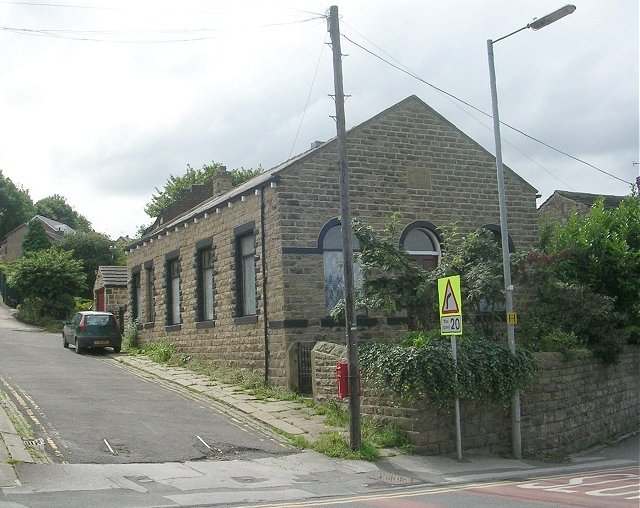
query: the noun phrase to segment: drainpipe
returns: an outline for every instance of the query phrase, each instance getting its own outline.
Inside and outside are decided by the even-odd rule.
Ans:
[[[269,385],[269,358],[270,354],[269,349],[269,344],[267,310],[267,289],[266,244],[265,240],[266,236],[265,229],[265,218],[264,185],[260,189],[260,218],[261,240],[261,257],[262,279],[263,307],[264,344],[264,353],[265,357],[264,362],[264,381],[265,385]]]

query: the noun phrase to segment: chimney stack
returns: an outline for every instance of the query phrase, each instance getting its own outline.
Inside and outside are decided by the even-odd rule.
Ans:
[[[226,193],[230,191],[232,187],[231,173],[226,171],[226,166],[219,166],[217,171],[214,177],[212,182],[213,188],[213,196],[218,196]]]

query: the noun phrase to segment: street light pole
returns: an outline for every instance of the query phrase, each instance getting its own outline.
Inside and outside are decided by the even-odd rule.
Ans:
[[[565,6],[507,35],[495,40],[487,39],[487,46],[491,91],[494,133],[496,152],[496,163],[499,199],[500,224],[505,294],[505,308],[507,319],[507,333],[509,349],[513,355],[516,351],[514,321],[511,317],[513,313],[513,288],[511,277],[508,228],[506,199],[499,116],[493,45],[497,42],[528,28],[538,30],[574,12],[576,7],[572,5]],[[520,392],[516,387],[512,400],[512,449],[514,457],[518,459],[522,457],[521,422]]]

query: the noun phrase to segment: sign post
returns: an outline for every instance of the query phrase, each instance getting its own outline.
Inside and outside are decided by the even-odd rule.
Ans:
[[[460,276],[458,275],[438,279],[439,309],[441,328],[441,335],[445,336],[447,335],[451,336],[451,345],[454,364],[457,368],[457,352],[456,335],[462,335],[462,314],[460,280]],[[456,447],[458,459],[462,461],[461,429],[459,400],[456,396],[455,404]]]

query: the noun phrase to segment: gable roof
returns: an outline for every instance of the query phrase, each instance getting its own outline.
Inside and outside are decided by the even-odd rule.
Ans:
[[[230,201],[236,197],[273,182],[277,181],[279,174],[292,168],[297,164],[314,155],[329,145],[336,142],[338,138],[334,137],[323,143],[317,141],[313,143],[312,148],[268,170],[224,194],[207,199],[195,207],[165,223],[159,227],[148,232],[141,238],[131,243],[127,248],[132,248],[163,231],[167,231],[193,218],[213,210],[217,207]],[[378,120],[394,110],[398,109],[411,102],[416,103],[430,114],[436,117],[464,136],[480,150],[490,157],[495,158],[491,153],[415,95],[411,95],[358,125],[351,128],[347,131],[347,137],[355,131],[359,130]],[[505,165],[504,171],[517,179],[534,193],[538,191],[531,184]]]
[[[98,267],[98,276],[102,275],[102,279],[105,286],[126,286],[128,281],[127,270],[126,266],[113,266],[106,265]]]
[[[39,220],[53,230],[59,232],[63,235],[73,233],[76,231],[74,229],[65,224],[46,217],[41,215],[35,215],[34,218]]]
[[[619,196],[600,194],[596,194],[555,190],[554,192],[545,202],[540,205],[539,210],[543,209],[548,202],[555,196],[559,196],[570,200],[590,208],[600,197],[604,198],[604,205],[605,209],[609,209],[616,208],[626,196]]]

